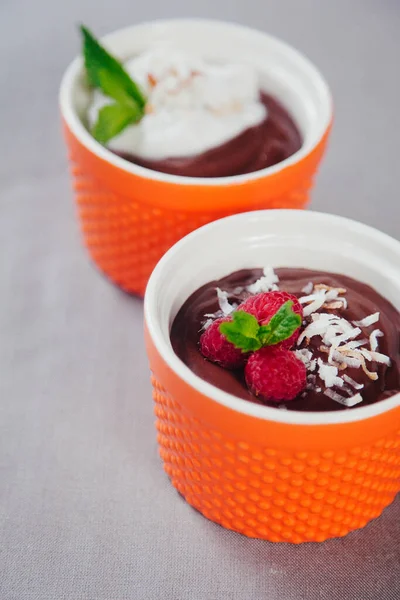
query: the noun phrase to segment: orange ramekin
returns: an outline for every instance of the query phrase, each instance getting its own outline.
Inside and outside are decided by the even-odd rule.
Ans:
[[[82,231],[86,245],[94,262],[112,280],[127,291],[142,295],[151,271],[164,252],[186,234],[206,223],[231,214],[264,208],[303,208],[307,203],[312,181],[324,151],[332,119],[332,103],[327,84],[314,66],[296,50],[268,35],[233,24],[195,19],[162,21],[133,26],[116,32],[104,38],[105,45],[123,60],[164,40],[172,41],[180,47],[213,59],[248,62],[257,67],[262,75],[262,85],[285,105],[297,121],[304,139],[303,147],[290,158],[273,167],[246,175],[218,178],[192,178],[167,175],[134,165],[117,156],[95,141],[84,126],[86,110],[90,99],[90,90],[86,87],[81,58],[77,58],[68,68],[61,84],[60,105]]]
[[[400,488],[400,394],[367,406],[332,412],[285,411],[249,402],[224,392],[196,376],[173,352],[169,337],[170,327],[177,312],[189,295],[204,284],[239,269],[268,266],[279,267],[302,267],[342,273],[371,285],[400,310],[400,243],[369,227],[337,216],[292,210],[272,210],[242,214],[226,218],[198,229],[176,244],[161,260],[151,276],[145,295],[146,342],[152,374],[159,446],[164,468],[177,490],[206,517],[227,528],[249,536],[279,542],[321,541],[346,534],[365,525],[391,503]]]

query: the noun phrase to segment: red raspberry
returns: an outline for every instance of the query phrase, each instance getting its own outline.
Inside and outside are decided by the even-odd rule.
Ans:
[[[238,310],[242,310],[255,316],[261,325],[267,324],[280,307],[289,300],[293,302],[292,310],[303,318],[303,309],[296,296],[284,291],[273,291],[255,295],[248,298],[239,306]],[[288,349],[292,348],[296,342],[299,336],[300,328],[298,328],[291,337],[277,344],[277,346]]]
[[[253,394],[266,400],[276,402],[293,400],[306,387],[306,366],[297,358],[293,352],[273,346],[269,346],[261,349],[250,356],[245,368],[245,378],[248,387]]]
[[[237,348],[230,342],[226,338],[219,330],[219,327],[221,323],[232,320],[228,318],[221,318],[214,321],[204,332],[200,338],[200,350],[204,357],[213,362],[227,369],[236,369],[244,366],[245,360],[245,354],[238,348]]]

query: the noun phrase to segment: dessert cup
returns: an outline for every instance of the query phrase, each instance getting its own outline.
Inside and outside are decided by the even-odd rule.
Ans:
[[[247,61],[259,69],[263,89],[276,97],[289,111],[298,125],[304,141],[300,150],[279,164],[250,174],[218,178],[193,178],[168,175],[144,168],[122,159],[95,141],[85,126],[85,116],[90,98],[90,90],[86,87],[82,59],[77,57],[64,74],[60,92],[60,106],[81,227],[85,243],[94,262],[110,279],[129,292],[142,295],[151,271],[164,252],[183,236],[206,223],[231,214],[266,208],[303,208],[307,203],[314,176],[324,152],[332,120],[332,101],[327,85],[315,67],[293,48],[266,34],[229,23],[193,19],[162,21],[128,27],[105,37],[104,44],[122,60],[148,49],[163,40],[173,40],[177,45],[206,58],[224,61]]]
[[[267,266],[278,267],[301,267],[340,273],[371,285],[400,310],[400,243],[384,234],[357,222],[326,214],[289,210],[268,210],[232,216],[204,226],[177,243],[161,260],[152,274],[145,295],[146,342],[152,375],[160,455],[172,483],[191,505],[212,521],[247,536],[278,542],[314,542],[342,536],[365,525],[391,503],[400,488],[400,393],[368,406],[330,412],[285,411],[249,402],[224,392],[196,376],[173,352],[169,336],[170,328],[177,312],[188,296],[202,285],[239,269]]]

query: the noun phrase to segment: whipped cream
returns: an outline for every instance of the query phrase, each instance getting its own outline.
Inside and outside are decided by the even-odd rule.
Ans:
[[[161,159],[196,155],[216,147],[232,139],[247,129],[261,123],[267,116],[266,108],[260,100],[260,86],[258,72],[246,64],[214,64],[180,51],[167,48],[157,48],[126,61],[123,66],[129,74],[142,88],[148,99],[145,116],[139,123],[128,127],[120,134],[108,142],[108,147],[113,151],[132,154],[145,159]],[[114,102],[96,89],[88,113],[88,120],[91,127],[96,121],[99,110],[105,105]]]

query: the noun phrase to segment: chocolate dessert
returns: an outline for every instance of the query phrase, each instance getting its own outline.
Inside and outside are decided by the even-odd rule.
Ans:
[[[121,152],[114,152],[123,158],[131,162],[149,169],[170,174],[189,177],[221,177],[237,175],[253,172],[272,166],[288,158],[301,148],[302,140],[300,133],[294,121],[286,109],[272,96],[261,92],[261,101],[267,110],[267,115],[261,123],[247,129],[232,139],[208,151],[192,156],[185,156],[155,160],[144,159],[131,153]]]
[[[183,305],[174,320],[171,331],[171,342],[175,352],[194,373],[220,389],[244,399],[288,410],[311,411],[332,411],[368,405],[393,395],[400,391],[400,315],[390,302],[369,286],[344,275],[294,268],[278,268],[275,273],[272,269],[249,269],[235,272],[217,281],[211,281],[192,294]],[[292,315],[301,314],[298,328],[287,332],[288,339],[276,345],[246,353],[231,346],[231,365],[226,368],[204,357],[200,350],[200,339],[216,321],[232,322],[235,313],[246,312],[246,308],[273,298],[274,294],[283,300],[291,297]],[[270,365],[277,365],[287,357],[298,371],[295,385],[304,377],[298,394],[293,399],[278,401],[253,392],[248,378],[249,362],[256,363],[255,357],[263,358],[263,354],[269,355]],[[264,325],[270,317],[264,321],[258,313],[259,324]]]

